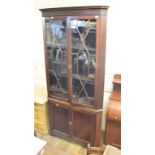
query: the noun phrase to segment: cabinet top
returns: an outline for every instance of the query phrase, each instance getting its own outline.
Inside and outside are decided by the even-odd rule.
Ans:
[[[81,6],[77,7],[78,6],[74,7],[66,7],[52,8],[40,9],[41,13],[42,11],[42,16],[45,17],[50,17],[52,14],[52,16],[57,15],[64,16],[68,16],[73,15],[71,16],[82,15],[93,15],[102,14],[106,15],[108,8],[108,6]]]
[[[108,6],[103,6],[99,5],[101,6],[80,6],[66,7],[62,7],[52,8],[48,8],[38,9],[43,12],[46,11],[62,11],[69,10],[67,11],[72,10],[79,10],[92,9],[107,9],[110,7]]]

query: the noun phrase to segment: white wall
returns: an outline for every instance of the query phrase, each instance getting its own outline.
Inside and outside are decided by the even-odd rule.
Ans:
[[[105,5],[109,4],[110,1],[108,0],[97,0],[93,1],[89,0],[66,0],[68,1],[64,0],[59,0],[55,1],[51,0],[35,0],[35,4],[36,8],[47,8],[54,7],[52,8],[59,7],[64,7],[79,6],[86,6],[90,5],[88,6],[97,5]]]

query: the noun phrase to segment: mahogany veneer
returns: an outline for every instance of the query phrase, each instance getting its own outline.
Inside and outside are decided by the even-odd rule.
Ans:
[[[50,128],[50,133],[64,138],[69,139],[85,144],[89,143],[93,146],[100,146],[100,138],[101,122],[103,107],[104,76],[105,74],[105,58],[106,36],[106,23],[108,6],[86,6],[88,7],[53,8],[41,9],[43,20],[43,25],[45,52],[46,75],[48,91],[49,116]]]

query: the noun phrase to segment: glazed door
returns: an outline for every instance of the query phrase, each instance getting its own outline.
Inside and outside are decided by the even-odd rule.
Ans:
[[[72,91],[72,103],[75,104],[81,104],[91,106],[95,106],[96,102],[96,93],[95,95],[96,89],[96,85],[97,83],[95,79],[97,74],[96,73],[98,69],[98,59],[97,55],[98,51],[98,45],[97,36],[99,32],[98,28],[99,20],[98,22],[99,17],[97,16],[78,16],[74,17],[70,17],[71,42],[70,43],[71,53],[72,75],[71,79]]]
[[[48,70],[47,68],[48,76],[47,74],[48,87],[48,96],[51,97],[60,99],[64,100],[68,100],[68,73],[67,54],[67,34],[66,29],[67,31],[66,17],[62,17],[56,16],[58,17],[46,17],[45,20],[45,36],[46,52],[47,59],[46,57],[47,63]]]
[[[45,17],[45,36],[47,56],[48,64],[47,62],[48,70],[47,68],[48,74],[48,91],[49,97],[56,98],[63,100],[69,101],[69,103],[77,104],[82,105],[86,105],[92,107],[96,107],[97,87],[98,58],[99,48],[99,22],[99,16],[57,16],[53,17]]]

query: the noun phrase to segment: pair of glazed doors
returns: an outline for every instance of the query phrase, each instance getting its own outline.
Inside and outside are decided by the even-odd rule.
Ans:
[[[100,21],[100,16],[91,15],[89,16],[58,16],[44,17],[45,30],[44,28],[45,49],[47,62],[48,92],[48,97],[66,101],[75,104],[80,104],[85,105],[91,107],[95,107],[96,103],[96,98],[98,94],[97,81],[99,66],[99,37],[100,31],[99,27]]]

